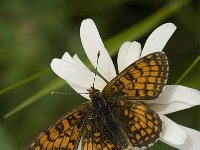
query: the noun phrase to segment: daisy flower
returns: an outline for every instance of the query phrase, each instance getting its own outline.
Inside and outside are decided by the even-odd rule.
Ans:
[[[192,107],[200,104],[200,91],[194,89],[179,85],[166,85],[160,96],[154,100],[148,101],[148,104],[151,109],[158,113],[162,121],[163,125],[163,131],[159,140],[172,146],[179,149],[194,150],[199,149],[200,145],[200,132],[195,130],[178,124],[173,121],[164,115]],[[97,75],[95,78],[95,88],[102,91],[108,82],[115,78],[117,74],[113,63],[111,58],[102,41],[94,22],[90,19],[87,19],[82,22],[80,29],[80,35],[82,44],[85,52],[92,65],[96,68],[97,62],[97,54],[100,50],[100,55],[98,63],[97,71],[103,76],[101,77]],[[135,41],[133,42],[125,42],[119,50],[117,61],[118,65],[118,71],[120,72],[128,66],[140,58],[144,56],[154,52],[158,52],[162,51],[167,42],[172,35],[176,29],[175,25],[171,23],[165,23],[154,30],[148,38],[142,50],[141,44]],[[91,72],[84,64],[79,58],[76,54],[72,57],[66,52],[61,59],[54,58],[51,63],[51,67],[54,72],[60,77],[66,81],[77,93],[88,93],[87,89],[90,89],[93,84],[94,80],[95,73]],[[89,100],[90,99],[88,94],[80,94],[84,97]]]

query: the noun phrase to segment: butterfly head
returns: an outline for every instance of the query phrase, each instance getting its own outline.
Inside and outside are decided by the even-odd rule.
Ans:
[[[99,99],[101,96],[101,94],[100,90],[96,89],[93,87],[92,87],[87,91],[90,93],[89,96],[90,97],[92,101]]]

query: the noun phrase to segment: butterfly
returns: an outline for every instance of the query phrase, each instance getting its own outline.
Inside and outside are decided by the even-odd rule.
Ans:
[[[124,150],[131,149],[131,147],[145,148],[150,146],[156,142],[162,132],[162,122],[158,114],[149,108],[148,105],[142,102],[143,101],[153,100],[160,95],[166,83],[168,74],[168,62],[165,53],[161,52],[156,52],[145,56],[130,65],[121,72],[105,86],[101,93],[99,89],[95,89],[93,85],[88,91],[91,101],[84,103],[66,114],[59,120],[52,124],[38,135],[33,141],[28,149],[33,150],[51,149],[74,150],[78,149],[79,143],[82,150]]]

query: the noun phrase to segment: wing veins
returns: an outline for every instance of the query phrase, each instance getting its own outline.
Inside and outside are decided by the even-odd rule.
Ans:
[[[130,83],[126,84],[124,87],[125,90],[138,90],[136,89],[125,89],[125,87],[126,87],[132,83],[143,83],[141,84],[147,83],[157,85],[162,85],[162,83],[158,83],[154,84],[156,83],[146,82],[132,82],[135,80],[131,80],[133,81],[130,81]],[[122,91],[124,89],[120,89],[117,91]],[[151,77],[157,77],[155,76],[150,76]],[[151,91],[150,89],[149,91]],[[142,77],[143,77],[143,76],[142,75]],[[139,77],[138,76],[138,78],[139,78]],[[137,79],[137,78],[136,77],[136,79]],[[149,77],[149,76],[148,76],[148,77]]]
[[[160,72],[158,73],[168,71],[166,70],[148,70],[146,71],[137,71],[139,72],[130,71],[130,73],[131,73],[134,75],[140,73],[153,72]],[[149,76],[140,76],[136,78],[143,77],[161,77],[159,76],[151,76],[147,75]],[[133,73],[133,72],[134,72],[135,73]],[[134,78],[135,78],[135,77],[134,76]]]
[[[151,130],[151,127],[149,125],[140,119],[140,122],[141,120],[144,124],[145,123],[145,125],[149,127]],[[145,134],[147,135],[149,139],[151,139],[150,134]],[[134,121],[137,122],[139,125],[139,122],[138,121]],[[146,140],[145,143],[147,143]],[[140,135],[142,138],[141,134]],[[145,129],[144,127],[143,129]],[[134,114],[135,114],[135,113],[134,112]],[[138,116],[138,118],[139,118],[139,117]],[[141,126],[141,125],[140,124],[140,126]]]
[[[123,115],[119,118],[123,118],[122,125],[123,123],[127,126],[124,126],[124,129],[130,131],[127,133],[132,133],[131,128],[130,130],[130,125],[128,124],[126,120],[127,120]],[[132,136],[134,140],[135,140],[138,145],[140,145],[135,136]],[[115,111],[121,112],[119,114],[121,113],[122,114],[123,114],[123,110],[122,109],[119,109]],[[119,108],[120,108],[120,107],[119,106]],[[127,127],[128,127],[128,128],[127,129]],[[128,137],[128,139],[129,139],[129,138]]]

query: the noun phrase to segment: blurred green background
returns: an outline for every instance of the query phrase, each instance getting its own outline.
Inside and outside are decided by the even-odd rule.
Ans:
[[[1,0],[0,3],[0,150],[20,150],[25,149],[35,136],[51,122],[55,120],[74,107],[85,101],[85,99],[78,95],[58,95],[54,96],[49,94],[54,89],[61,92],[74,92],[71,88],[54,74],[52,71],[42,72],[48,68],[52,59],[56,57],[61,57],[66,50],[72,55],[78,53],[83,60],[88,62],[83,53],[79,34],[80,24],[83,19],[90,18],[94,20],[105,43],[115,62],[118,49],[121,44],[127,40],[136,40],[144,45],[146,39],[151,32],[158,26],[166,22],[172,22],[177,26],[177,30],[164,49],[169,59],[170,69],[168,84],[174,84],[200,54],[200,41],[199,0],[188,0],[153,0],[149,1],[145,0],[112,0],[108,1],[88,0],[22,0],[18,1],[6,0]],[[200,107],[197,106],[190,109],[167,115],[174,121],[185,126],[193,128],[200,131]],[[198,62],[179,84],[194,88],[200,90],[200,63]],[[41,72],[43,75],[36,79],[6,92],[1,90],[28,77]],[[21,103],[25,104],[25,108],[9,117],[5,119],[4,115],[11,111],[19,105],[22,106]],[[154,149],[173,150],[174,148],[160,142],[149,149]]]

